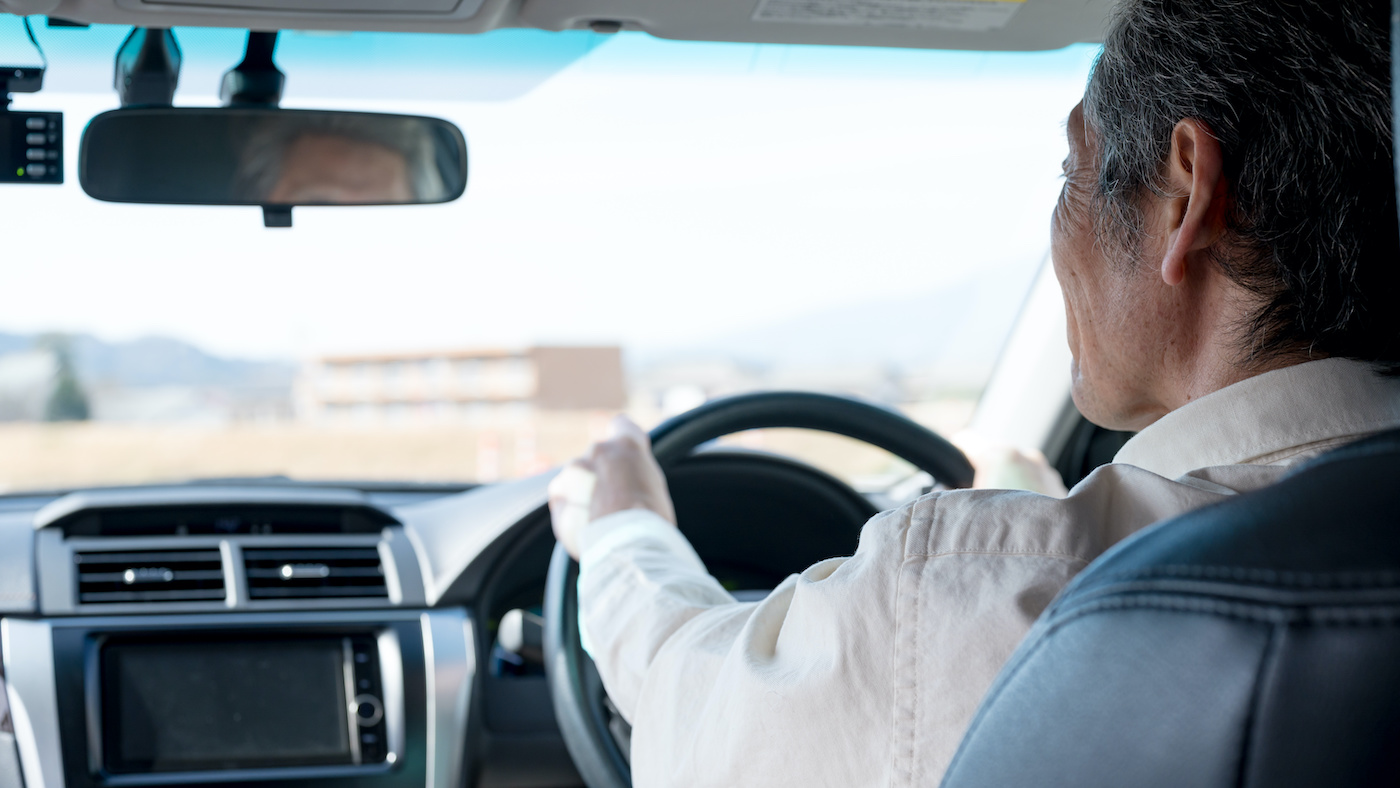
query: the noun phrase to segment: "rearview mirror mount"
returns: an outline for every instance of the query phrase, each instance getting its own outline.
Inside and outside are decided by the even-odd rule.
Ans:
[[[449,121],[425,117],[366,113],[279,109],[285,78],[273,59],[278,33],[250,31],[242,61],[223,75],[220,92],[224,108],[178,108],[171,105],[180,69],[181,53],[170,30],[136,29],[118,51],[114,80],[123,108],[95,116],[84,131],[79,151],[79,181],[87,195],[102,201],[137,203],[262,206],[265,227],[290,227],[293,206],[428,204],[454,201],[464,192],[467,174],[466,143],[461,131]]]
[[[220,98],[225,106],[244,107],[252,106],[275,107],[279,105],[285,86],[285,74],[275,65],[274,56],[278,33],[249,31],[244,57],[238,65],[223,75],[220,87]]]

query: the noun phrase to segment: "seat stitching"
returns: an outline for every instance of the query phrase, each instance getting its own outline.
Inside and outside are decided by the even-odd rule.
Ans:
[[[945,551],[918,553],[910,553],[908,557],[934,558],[961,555],[1027,556],[1034,557],[1067,558],[1086,564],[1090,563],[1092,559],[1085,558],[1074,553],[1053,551],[988,550],[949,550]]]
[[[896,620],[901,629],[905,618],[897,612],[906,606],[910,606],[908,624],[914,628],[913,641],[911,645],[907,632],[896,631],[895,659],[896,663],[896,691],[894,715],[897,735],[895,739],[895,767],[894,772],[896,785],[913,785],[913,763],[916,743],[914,739],[917,723],[916,709],[912,704],[913,698],[908,695],[908,686],[918,683],[911,678],[917,673],[910,663],[916,658],[920,621],[920,595],[918,591],[918,580],[922,578],[922,569],[914,582],[916,587],[911,594],[904,585],[908,577],[909,560],[901,568],[899,580],[896,584],[897,606]]]
[[[1140,595],[1129,598],[1121,597],[1102,599],[1056,615],[1051,625],[1054,629],[1082,617],[1106,611],[1139,608],[1188,613],[1198,613],[1251,622],[1263,622],[1293,626],[1316,625],[1362,625],[1371,626],[1400,624],[1400,607],[1392,606],[1377,610],[1354,609],[1323,611],[1312,608],[1316,607],[1335,608],[1335,605],[1307,606],[1277,606],[1264,604],[1204,599],[1187,599],[1158,595]]]
[[[1382,570],[1374,571],[1346,571],[1322,573],[1302,571],[1264,569],[1221,565],[1188,565],[1182,564],[1108,573],[1092,577],[1088,581],[1106,581],[1148,578],[1189,578],[1222,579],[1278,585],[1306,587],[1349,587],[1361,585],[1400,585],[1400,572]]]
[[[1285,587],[1245,586],[1217,581],[1160,578],[1077,587],[1063,592],[1052,606],[1051,612],[1075,608],[1099,599],[1134,596],[1145,596],[1157,598],[1175,597],[1195,599],[1210,599],[1248,605],[1294,608],[1331,609],[1357,609],[1398,604],[1397,590],[1391,587],[1323,588],[1302,589]]]
[[[916,621],[914,647],[910,666],[911,670],[909,688],[912,695],[911,706],[913,725],[910,732],[910,755],[908,763],[909,785],[915,785],[918,771],[918,759],[914,756],[918,752],[919,732],[923,727],[920,723],[924,712],[919,689],[922,683],[919,679],[922,650],[917,646],[926,642],[924,631],[926,616],[924,615],[923,590],[930,563],[926,560],[921,562],[914,591],[915,599]]]
[[[1276,625],[1269,629],[1268,638],[1261,653],[1255,672],[1254,684],[1251,690],[1251,698],[1244,726],[1236,778],[1237,788],[1246,788],[1249,784],[1251,761],[1253,754],[1257,749],[1257,737],[1262,726],[1258,725],[1266,676],[1277,652],[1277,647],[1280,636],[1280,627]]]

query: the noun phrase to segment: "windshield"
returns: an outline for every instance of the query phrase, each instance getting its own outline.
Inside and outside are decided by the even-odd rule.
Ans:
[[[1081,92],[1095,48],[1019,54],[673,42],[630,33],[499,31],[480,36],[283,33],[276,58],[288,78],[282,106],[411,113],[446,118],[461,127],[469,143],[470,173],[464,198],[441,206],[296,209],[293,229],[265,229],[258,208],[100,204],[77,186],[77,142],[89,117],[116,107],[111,61],[129,27],[57,28],[34,21],[50,69],[42,93],[16,95],[15,108],[65,112],[66,184],[0,187],[10,231],[0,278],[0,489],[16,490],[256,476],[317,480],[491,481],[539,472],[580,452],[622,410],[647,427],[716,396],[768,388],[846,393],[888,404],[947,435],[966,424],[1048,245],[1048,217],[1059,188],[1064,117]],[[177,28],[184,59],[176,105],[216,106],[220,74],[240,59],[245,33]],[[757,449],[804,445],[845,478],[890,478],[881,462],[836,443],[785,438],[739,437]]]

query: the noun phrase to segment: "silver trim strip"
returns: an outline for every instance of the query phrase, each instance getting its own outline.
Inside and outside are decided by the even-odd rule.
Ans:
[[[86,537],[74,537],[61,540],[70,547],[70,552],[125,552],[143,550],[184,549],[215,549],[224,541],[254,548],[375,547],[383,538],[380,533],[373,534],[235,535],[222,537],[205,535],[195,536]]]
[[[225,580],[225,605],[229,608],[236,608],[245,604],[248,600],[241,545],[227,540],[220,540],[220,549]]]
[[[362,758],[357,720],[357,710],[356,689],[354,679],[354,655],[351,638],[346,637],[342,639],[342,672],[345,697],[345,703],[348,743],[351,753],[353,764],[358,765],[362,764]]]
[[[87,717],[86,726],[88,741],[88,763],[90,772],[97,773],[102,767],[104,755],[104,746],[102,726],[101,670],[100,661],[94,650],[100,647],[100,643],[89,642],[84,644],[83,664],[84,682],[84,704]]]
[[[3,662],[12,720],[26,788],[63,788],[64,780],[55,679],[52,628],[49,622],[8,619],[0,619],[0,640],[3,644]]]
[[[403,593],[394,555],[387,540],[382,540],[377,543],[377,551],[379,556],[380,564],[385,580],[385,585],[390,605],[400,605],[403,601]]]
[[[214,784],[228,782],[248,782],[268,780],[276,780],[283,784],[297,780],[324,779],[345,779],[371,777],[387,773],[390,767],[384,764],[369,765],[354,765],[245,769],[202,772],[162,772],[128,775],[109,775],[102,778],[102,784],[106,786],[132,786]]]
[[[201,613],[177,615],[161,614],[110,616],[87,615],[45,620],[45,624],[58,628],[95,628],[107,630],[144,629],[176,630],[194,626],[208,625],[233,627],[251,624],[272,624],[369,623],[419,620],[422,614],[421,610],[337,610],[333,611],[311,610],[276,612],[262,612],[246,611],[222,613]]]
[[[394,764],[401,758],[405,750],[405,709],[403,659],[397,633],[392,630],[383,630],[378,637],[378,644],[382,699],[386,717],[386,763]],[[425,670],[431,664],[425,662]]]
[[[461,782],[463,774],[467,724],[471,689],[476,669],[474,635],[471,618],[462,609],[444,609],[424,612],[421,616],[426,661],[428,726],[427,739],[426,788],[456,788]]]

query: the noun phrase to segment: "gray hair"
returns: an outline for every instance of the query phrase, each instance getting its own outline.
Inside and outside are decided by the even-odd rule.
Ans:
[[[1149,194],[1165,196],[1163,169],[1175,124],[1188,117],[1204,123],[1220,142],[1229,190],[1230,244],[1215,256],[1225,275],[1257,296],[1261,305],[1241,330],[1241,363],[1250,364],[1287,354],[1332,355],[1400,367],[1400,249],[1392,160],[1389,3],[1364,0],[1123,0],[1117,10],[1084,96],[1085,119],[1097,146],[1098,234],[1121,248],[1142,233],[1141,199]]]
[[[236,177],[235,191],[244,199],[256,201],[271,193],[281,176],[285,152],[299,139],[310,134],[342,137],[383,147],[401,154],[405,159],[410,188],[415,199],[430,202],[443,199],[448,194],[436,158],[437,147],[426,125],[416,119],[374,115],[308,113],[296,117],[288,113],[258,125],[245,141]]]

